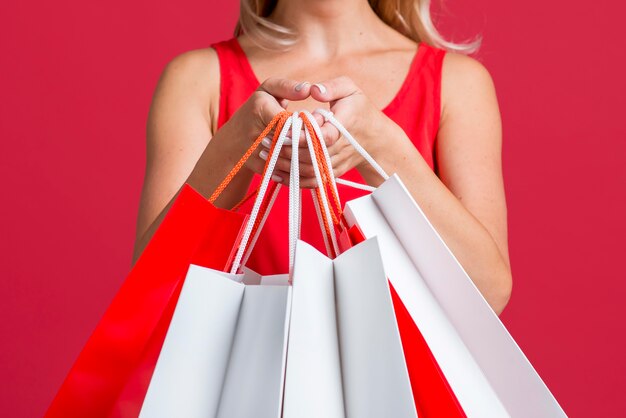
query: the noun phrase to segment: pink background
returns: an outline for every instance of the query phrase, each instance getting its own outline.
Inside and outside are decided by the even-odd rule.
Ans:
[[[230,36],[238,12],[236,1],[121,2],[41,1],[1,3],[0,9],[0,175],[3,187],[0,215],[0,409],[4,416],[28,417],[41,415],[129,269],[135,219],[144,166],[145,123],[153,89],[165,64],[177,54]],[[626,59],[623,48],[625,7],[619,2],[554,1],[541,3],[461,0],[454,3],[440,20],[443,32],[457,41],[480,31],[486,39],[478,56],[495,79],[503,120],[505,177],[509,210],[511,256],[514,281],[513,299],[501,318],[570,416],[626,416],[624,334],[626,275],[623,268],[626,204],[626,128],[624,110]]]

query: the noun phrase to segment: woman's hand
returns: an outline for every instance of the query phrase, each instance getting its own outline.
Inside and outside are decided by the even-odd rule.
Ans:
[[[344,76],[307,86],[310,96],[319,102],[328,103],[335,116],[365,149],[371,154],[375,155],[384,149],[384,138],[389,138],[396,134],[401,128],[373,105],[365,95],[350,78]],[[325,143],[328,149],[335,176],[341,176],[354,167],[358,169],[370,169],[368,164],[347,140],[343,138],[335,126],[325,120],[321,114],[312,112],[321,128]],[[300,169],[300,184],[302,188],[313,188],[317,186],[309,152],[303,132],[298,146]],[[277,174],[285,179],[284,184],[288,184],[288,176],[293,145],[287,141],[280,154],[277,166]],[[267,137],[262,143],[263,148],[260,152],[261,159],[266,159],[271,145],[271,137]]]
[[[245,153],[256,138],[266,127],[275,115],[286,109],[288,101],[298,101],[306,99],[310,92],[310,83],[291,80],[283,78],[272,77],[264,81],[251,96],[247,99],[224,125],[222,129],[230,131],[228,137],[235,140],[234,149],[230,152],[233,165]],[[245,167],[255,173],[261,174],[264,169],[270,143],[273,135],[273,130],[263,143],[267,148],[259,147],[245,163]],[[282,183],[288,182],[289,177],[290,163],[288,159],[281,156],[278,160],[273,175],[273,180]]]
[[[376,159],[376,155],[385,150],[387,138],[392,138],[402,130],[398,125],[375,106],[349,77],[344,76],[314,84],[311,88],[311,97],[320,102],[328,102],[334,115],[363,147]],[[337,128],[329,122],[324,121],[323,116],[315,112],[314,114],[320,126],[331,157],[334,173],[338,177],[355,167],[360,170],[365,169],[370,169],[369,165],[347,140],[343,138]]]

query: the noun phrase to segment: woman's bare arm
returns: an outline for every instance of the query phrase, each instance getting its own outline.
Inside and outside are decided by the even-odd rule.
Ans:
[[[266,80],[219,130],[213,132],[216,124],[220,91],[219,62],[214,49],[188,51],[180,55],[167,64],[156,88],[149,114],[147,126],[147,163],[137,223],[133,265],[153,235],[184,183],[188,183],[207,198],[212,193],[258,135],[276,114],[283,110],[279,103],[279,99],[300,100],[309,94],[308,87],[295,91],[296,81],[274,78]],[[261,172],[265,162],[255,154],[214,204],[221,207],[232,207],[245,193],[254,172]]]
[[[450,242],[451,248],[463,262],[466,269],[497,314],[501,313],[510,299],[512,287],[512,276],[509,256],[507,224],[507,210],[502,167],[502,122],[494,83],[487,69],[476,59],[461,54],[447,53],[444,59],[442,77],[442,99],[443,107],[437,142],[437,150],[440,179],[464,210],[452,211],[447,222],[440,222],[451,226],[455,224],[465,226]],[[445,231],[451,237],[455,236],[451,231]]]
[[[386,160],[389,171],[398,173],[440,234],[496,313],[501,314],[511,295],[512,282],[507,239],[507,213],[501,164],[502,134],[501,121],[495,89],[491,76],[480,62],[468,56],[448,52],[444,59],[442,74],[442,112],[436,144],[439,176],[434,173],[420,157],[408,138],[396,142],[395,152],[389,152],[381,159]]]
[[[211,98],[219,93],[219,65],[214,50],[208,51],[190,51],[176,57],[166,65],[155,90],[147,121],[146,168],[137,221],[135,248],[133,258],[134,263],[169,209],[171,203],[190,174],[212,137],[211,116],[215,111]]]

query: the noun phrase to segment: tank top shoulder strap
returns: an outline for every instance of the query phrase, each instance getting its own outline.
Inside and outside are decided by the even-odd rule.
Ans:
[[[218,130],[232,115],[248,98],[258,86],[258,82],[251,69],[243,51],[236,38],[232,38],[212,43],[210,45],[216,52],[219,60],[220,76],[220,98],[218,116]]]
[[[409,73],[401,96],[385,109],[385,113],[398,124],[402,127],[431,168],[437,173],[438,169],[436,162],[436,148],[435,143],[441,115],[441,73],[443,60],[446,50],[428,44],[424,42],[420,42],[416,56]]]

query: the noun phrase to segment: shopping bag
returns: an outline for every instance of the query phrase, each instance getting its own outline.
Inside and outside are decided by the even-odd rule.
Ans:
[[[232,259],[232,251],[239,239],[246,216],[236,212],[217,208],[212,203],[216,198],[207,200],[186,183],[182,188],[160,226],[125,280],[82,350],[46,413],[46,417],[70,417],[135,416],[140,408],[161,346],[188,268],[191,263],[219,270],[226,270]],[[283,112],[277,116],[251,146],[252,151],[270,131],[284,123],[288,112]],[[240,161],[231,173],[230,178],[244,164]],[[227,184],[226,180],[221,186],[221,191]]]
[[[452,390],[455,399],[448,398],[445,403],[455,412],[451,400],[459,403],[461,409],[452,416],[463,413],[470,417],[506,416],[519,417],[550,417],[567,416],[521,350],[403,184],[397,175],[387,176],[330,112],[320,108],[321,113],[370,161],[386,180],[370,194],[346,203],[343,215],[345,223],[343,242],[350,241],[347,247],[361,240],[376,236],[379,241],[385,271],[397,295],[396,314],[400,313],[402,317],[400,324],[414,334],[416,330],[429,348],[420,355],[432,355],[436,369],[440,370],[445,381],[439,393],[445,395],[446,386]],[[418,370],[410,371],[417,403],[429,403],[429,399],[414,388],[419,382]],[[436,406],[427,408],[428,416],[438,416]],[[405,353],[412,347],[405,344]]]
[[[332,260],[302,241],[297,242],[292,287],[288,283],[286,275],[259,278],[254,272],[246,272],[239,277],[192,265],[186,279],[141,411],[141,417],[321,417],[416,417],[411,391],[390,297],[376,239],[370,239]]]
[[[345,417],[356,418],[395,417],[400,418],[417,416],[399,334],[394,315],[388,283],[381,259],[377,238],[370,238],[331,260],[302,241],[298,242],[293,279],[293,292],[286,369],[283,418]]]
[[[259,207],[284,138],[279,138],[275,151],[270,151],[269,166],[241,240],[230,273],[194,266],[189,269],[141,410],[141,417],[331,417],[415,417],[416,413],[386,277],[376,239],[367,240],[332,260],[298,239],[300,219],[297,153],[293,153],[290,180],[289,226],[290,272],[284,275],[262,277],[249,270],[237,274],[252,237]],[[293,141],[297,142],[300,129],[299,122],[293,124]],[[321,183],[320,172],[316,168],[316,175]],[[297,112],[292,121],[298,122]]]
[[[391,284],[390,289],[407,365],[417,410],[420,417],[464,417],[466,416],[418,328],[413,321]],[[323,187],[333,199],[333,209],[341,213],[341,206],[335,182],[342,182],[346,185],[371,191],[375,188],[334,178],[331,168],[330,157],[323,141],[321,131],[311,114],[307,114],[309,118],[304,121],[311,134],[306,136],[311,148],[318,147],[315,158],[312,156],[314,168],[317,164],[322,167],[322,171],[327,174],[323,180],[327,184]],[[333,218],[333,222],[338,228],[337,232],[341,231],[338,237],[333,236],[335,228],[323,228],[325,241],[330,250],[335,249],[336,253],[342,252],[365,239],[356,226],[349,228],[340,213]],[[347,131],[345,136],[351,143],[380,174],[383,178],[388,177],[384,171],[351,136]],[[322,207],[324,201],[318,193],[313,195],[314,202],[320,200],[316,207]],[[323,216],[323,212],[318,210],[320,225],[332,217]],[[328,119],[328,114],[323,110],[319,112]],[[340,130],[346,131],[339,123]]]
[[[410,315],[391,283],[389,283],[390,291],[393,303],[395,316],[399,329],[414,398],[419,416],[424,418],[431,417],[462,417],[466,416],[453,391],[448,383],[422,334]],[[339,238],[341,251],[344,251],[366,239],[356,224],[343,230]]]

